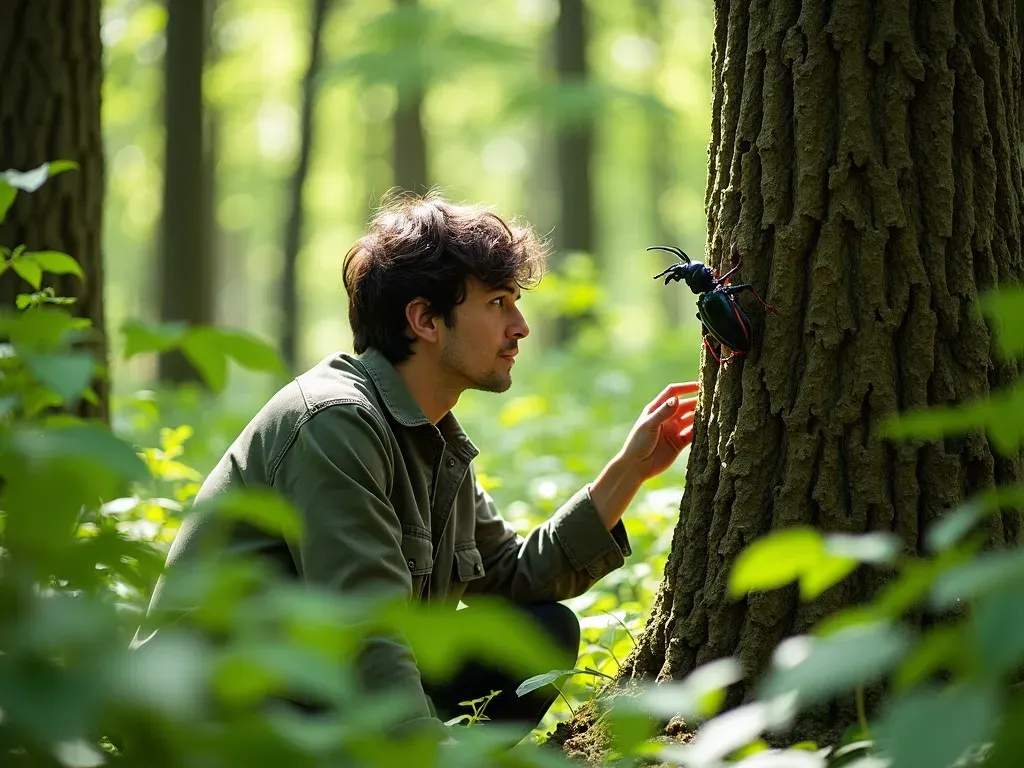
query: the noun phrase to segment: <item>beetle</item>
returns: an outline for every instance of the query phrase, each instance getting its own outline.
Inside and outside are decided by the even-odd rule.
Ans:
[[[718,363],[726,364],[736,356],[749,352],[752,344],[750,319],[738,305],[734,296],[746,290],[751,291],[764,307],[773,314],[777,314],[777,310],[762,299],[750,283],[728,285],[729,277],[741,266],[742,258],[723,276],[719,277],[714,269],[700,262],[691,260],[681,249],[671,246],[650,246],[647,250],[661,250],[674,254],[682,263],[672,265],[653,278],[658,279],[664,276],[666,285],[673,281],[684,281],[697,296],[697,319],[702,323],[704,344]],[[715,351],[708,339],[709,334],[719,346],[719,352]],[[723,358],[720,352],[728,349],[730,354]]]

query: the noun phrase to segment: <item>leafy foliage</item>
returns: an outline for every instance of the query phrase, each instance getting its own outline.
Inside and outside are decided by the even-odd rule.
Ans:
[[[546,639],[498,604],[475,607],[467,634],[444,634],[434,611],[360,598],[347,598],[282,580],[258,562],[245,558],[202,558],[179,573],[162,573],[163,548],[202,475],[181,461],[189,428],[162,429],[158,447],[141,449],[113,433],[105,424],[70,414],[100,366],[71,342],[89,327],[63,307],[31,305],[0,317],[0,330],[11,340],[3,371],[4,416],[0,421],[0,502],[3,544],[0,572],[0,759],[3,765],[231,765],[254,762],[295,766],[437,764],[442,760],[476,765],[503,746],[500,730],[477,734],[450,746],[420,734],[397,735],[388,731],[408,712],[408,702],[393,693],[365,694],[353,678],[353,661],[363,638],[372,633],[398,633],[408,638],[425,677],[445,674],[468,653],[517,669],[519,660],[557,658]],[[132,353],[183,348],[209,382],[223,384],[224,364],[213,359],[230,357],[255,369],[277,371],[277,356],[258,340],[232,331],[135,326],[128,329]],[[247,492],[224,500],[214,512],[226,525],[238,519],[297,539],[303,534],[297,516],[279,497]],[[156,580],[175,600],[194,607],[186,616],[143,615]],[[335,707],[330,715],[313,720],[282,704],[281,696],[309,697]],[[528,753],[493,760],[496,765],[557,765],[554,756]],[[38,261],[41,271],[66,269],[67,260],[51,256]],[[473,702],[472,724],[485,721],[486,701]],[[140,642],[159,629],[152,642],[128,643],[137,628]]]
[[[168,411],[198,407],[186,389],[178,404],[141,395],[121,407],[124,430],[153,440],[125,439],[104,425],[70,415],[102,368],[76,345],[92,331],[51,293],[0,314],[0,331],[10,340],[0,381],[0,502],[4,549],[0,579],[0,743],[6,764],[232,765],[256,760],[293,765],[481,764],[560,765],[557,755],[526,749],[501,754],[502,731],[486,719],[487,696],[467,703],[458,744],[448,746],[388,732],[406,710],[400,696],[361,693],[351,674],[360,639],[375,631],[402,632],[411,642],[426,676],[443,674],[468,652],[506,663],[543,653],[543,642],[496,607],[475,611],[479,625],[465,636],[448,637],[432,612],[352,599],[284,583],[252,561],[210,559],[175,577],[162,573],[163,553],[209,462],[246,408],[189,426],[166,427]],[[734,598],[796,582],[809,600],[862,566],[892,568],[896,576],[874,601],[827,618],[812,633],[781,642],[753,701],[724,712],[725,691],[743,675],[738,659],[724,658],[703,666],[682,681],[652,686],[634,698],[617,697],[605,715],[615,749],[608,758],[625,764],[648,758],[684,766],[950,765],[962,758],[1014,765],[1024,706],[1011,683],[1024,655],[1024,559],[1019,551],[981,552],[978,530],[987,515],[1020,506],[1024,488],[998,488],[971,500],[926,532],[929,558],[905,553],[889,534],[827,535],[805,527],[781,531],[753,543],[736,562],[730,585]],[[471,433],[483,434],[480,478],[519,527],[528,528],[601,467],[641,405],[663,384],[666,370],[692,370],[694,355],[674,339],[609,365],[599,342],[612,320],[582,260],[570,261],[556,280],[559,296],[539,294],[540,314],[584,306],[596,311],[600,323],[561,356],[522,366],[528,392],[506,399],[497,412],[486,394],[468,398],[460,415]],[[519,693],[553,683],[563,695],[538,734],[603,688],[633,645],[653,596],[670,542],[679,490],[670,474],[653,482],[626,521],[639,558],[572,603],[584,620],[579,663],[525,681]],[[234,331],[130,322],[124,329],[126,356],[182,349],[217,394],[225,389],[229,359],[256,371],[280,373],[277,355],[254,337]],[[852,694],[863,706],[863,691],[885,681],[890,696],[869,722],[865,708],[843,744],[771,749],[766,738],[784,733],[800,710]],[[274,496],[250,494],[226,499],[217,513],[298,538],[302,531],[294,512]],[[986,426],[987,404],[964,406],[954,421],[933,413],[903,415],[889,427],[892,437],[917,439]],[[165,587],[197,607],[188,617],[144,617],[146,599],[162,575]],[[338,714],[316,722],[272,703],[286,691],[332,703]],[[26,259],[44,272],[79,274],[65,255],[19,249],[4,252],[9,266]],[[697,729],[689,745],[656,740],[657,725],[679,714]],[[984,304],[1000,328],[1015,328],[1021,300],[1011,295]],[[902,620],[913,612],[945,614],[954,617],[915,633]],[[141,623],[144,635],[159,625],[159,640],[130,651],[129,640]],[[563,384],[570,379],[588,382],[587,409]],[[1021,442],[997,426],[1001,448],[1018,450]],[[496,415],[502,428],[500,441],[482,426]],[[30,267],[28,284],[41,285]]]

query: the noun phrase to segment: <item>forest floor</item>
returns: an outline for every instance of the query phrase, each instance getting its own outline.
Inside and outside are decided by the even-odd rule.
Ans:
[[[575,763],[588,768],[603,768],[609,764],[609,756],[612,751],[611,739],[605,728],[595,719],[595,706],[593,702],[586,702],[575,714],[571,720],[559,723],[546,741],[545,746],[561,750],[564,755]],[[694,735],[681,718],[674,718],[665,726],[661,735],[653,739],[657,743],[680,745],[690,742]],[[651,758],[649,762],[640,761],[647,768],[672,768],[669,764],[658,762],[656,758]]]

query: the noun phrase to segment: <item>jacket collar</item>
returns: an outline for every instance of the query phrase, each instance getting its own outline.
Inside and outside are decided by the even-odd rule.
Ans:
[[[429,421],[392,364],[379,350],[371,347],[358,357],[380,393],[384,404],[393,419],[407,428],[429,426],[440,434],[452,449],[469,461],[476,457],[478,450],[463,429],[453,412],[449,411],[435,426]]]

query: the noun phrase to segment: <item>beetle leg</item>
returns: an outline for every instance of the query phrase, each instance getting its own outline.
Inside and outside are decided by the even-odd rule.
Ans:
[[[722,359],[721,364],[723,367],[727,367],[730,362],[735,358],[743,354],[743,353],[735,351],[731,351],[731,353],[726,357]]]
[[[726,292],[732,295],[743,291],[744,290],[750,290],[757,299],[766,309],[768,311],[774,314],[778,313],[776,308],[763,300],[751,284],[738,284],[725,289]]]
[[[720,364],[722,363],[722,359],[715,351],[708,340],[706,334],[703,339],[705,346],[716,361]]]
[[[740,260],[724,275],[718,279],[719,283],[723,283],[727,282],[729,277],[738,270],[743,260]]]

